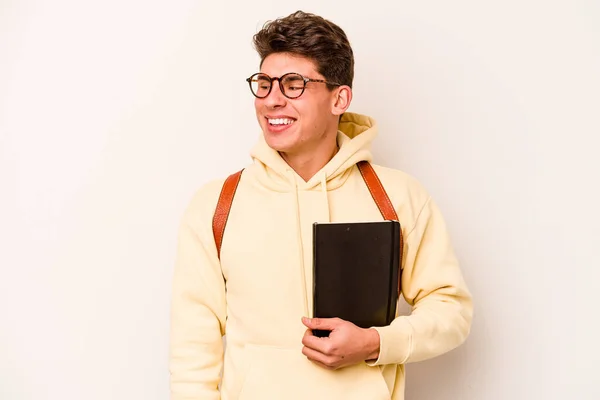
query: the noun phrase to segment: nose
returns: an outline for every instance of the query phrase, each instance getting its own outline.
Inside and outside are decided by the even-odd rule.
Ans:
[[[285,106],[287,98],[282,93],[278,82],[274,81],[271,91],[267,97],[263,100],[266,106],[272,108],[276,108]]]

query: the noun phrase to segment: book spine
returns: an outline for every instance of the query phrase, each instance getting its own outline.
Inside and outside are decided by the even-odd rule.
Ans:
[[[396,316],[398,300],[399,300],[399,293],[398,289],[399,285],[399,280],[401,275],[400,271],[401,267],[401,254],[402,250],[401,245],[401,227],[399,221],[395,221],[392,225],[392,246],[390,246],[392,252],[391,257],[392,264],[390,269],[389,302],[388,304],[387,321],[388,326],[393,321]]]

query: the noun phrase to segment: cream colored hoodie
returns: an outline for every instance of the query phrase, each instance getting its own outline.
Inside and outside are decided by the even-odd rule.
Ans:
[[[383,219],[355,164],[362,160],[371,161],[370,145],[377,132],[375,121],[369,117],[348,113],[342,118],[338,134],[339,153],[307,182],[294,172],[262,139],[251,152],[254,162],[242,174],[224,235],[220,263],[218,259],[212,231],[212,217],[224,178],[214,181],[200,189],[185,212],[180,229],[178,251],[173,286],[170,367],[172,400],[296,400],[379,400],[404,398],[404,364],[438,356],[460,345],[468,335],[472,316],[471,296],[463,280],[442,216],[434,202],[419,183],[403,172],[373,165],[396,209],[405,238],[402,284],[404,299],[413,306],[411,316],[398,316],[390,326],[376,328],[380,335],[380,357],[371,365],[363,363],[335,371],[326,370],[314,364],[303,355],[301,341],[306,328],[301,321],[301,316],[312,316],[312,224],[316,221],[366,221]],[[226,334],[226,352],[221,338]]]

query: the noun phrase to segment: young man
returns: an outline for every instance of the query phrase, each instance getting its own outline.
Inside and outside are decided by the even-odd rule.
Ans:
[[[254,37],[254,44],[261,58],[260,72],[247,79],[255,99],[256,114],[264,135],[251,152],[253,163],[244,169],[237,187],[219,253],[212,228],[214,212],[225,180],[219,179],[204,186],[194,198],[183,216],[173,288],[171,353],[170,362],[172,400],[249,399],[403,400],[404,396],[404,364],[438,356],[460,345],[468,335],[472,316],[471,296],[464,282],[441,215],[434,202],[420,184],[401,171],[372,165],[401,221],[404,239],[402,270],[402,295],[413,308],[410,315],[397,317],[390,325],[363,329],[340,319],[312,319],[312,226],[314,222],[383,220],[356,163],[371,160],[370,145],[378,130],[375,121],[369,117],[346,112],[352,100],[353,53],[345,33],[333,23],[315,15],[298,12],[265,25]],[[312,335],[313,328],[332,331],[327,339]],[[226,334],[226,350],[222,339]]]

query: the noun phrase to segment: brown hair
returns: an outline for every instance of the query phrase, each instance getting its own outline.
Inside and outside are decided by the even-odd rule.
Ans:
[[[352,87],[354,72],[354,59],[353,52],[345,32],[337,25],[319,16],[301,11],[297,11],[286,17],[267,22],[259,32],[254,35],[253,44],[261,59],[261,65],[267,56],[274,53],[290,53],[308,58],[316,64],[317,71],[329,81]]]

